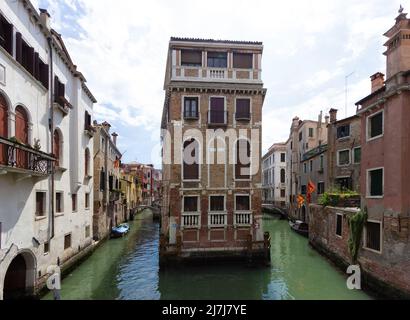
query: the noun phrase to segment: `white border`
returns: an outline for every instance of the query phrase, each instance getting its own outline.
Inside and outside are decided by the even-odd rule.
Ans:
[[[366,141],[369,142],[375,140],[384,136],[384,128],[385,122],[384,113],[384,109],[383,109],[368,116],[367,115],[366,122]],[[380,113],[382,113],[382,133],[379,135],[374,137],[370,137],[370,131],[369,120],[379,114]]]
[[[383,225],[382,221],[374,220],[372,220],[368,219],[364,227],[363,242],[363,249],[367,250],[368,251],[373,252],[378,254],[382,254],[383,248]],[[367,224],[368,222],[373,223],[378,223],[380,226],[380,251],[375,250],[367,247]]]
[[[378,167],[374,168],[368,169],[366,171],[366,198],[371,199],[383,199],[384,197],[384,187],[385,177],[384,179],[385,172],[384,167]],[[382,179],[382,185],[383,195],[379,196],[374,196],[370,195],[370,172],[378,170],[381,170],[379,169],[383,170]]]
[[[346,167],[351,165],[352,164],[351,153],[351,149],[340,149],[339,151],[338,149],[336,154],[337,160],[337,167]],[[349,162],[346,164],[340,164],[340,153],[343,152],[344,152],[347,151],[349,152]]]

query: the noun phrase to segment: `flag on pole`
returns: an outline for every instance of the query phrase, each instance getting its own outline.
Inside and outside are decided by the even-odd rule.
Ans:
[[[314,183],[310,180],[308,184],[308,194],[312,194],[316,191],[316,187]]]
[[[298,208],[301,208],[305,202],[305,198],[301,195],[298,195],[297,198]]]

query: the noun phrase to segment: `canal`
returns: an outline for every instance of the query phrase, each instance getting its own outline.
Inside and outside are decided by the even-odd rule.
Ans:
[[[271,216],[266,216],[264,220],[264,229],[270,232],[272,239],[272,267],[220,266],[189,267],[160,271],[158,254],[159,232],[159,224],[153,221],[151,211],[144,211],[131,225],[131,232],[126,238],[107,241],[88,259],[63,280],[61,295],[63,300],[87,300],[91,299],[134,300],[159,299],[172,300],[222,299],[279,300],[306,299],[371,299],[364,292],[348,290],[346,286],[346,276],[338,271],[325,259],[309,247],[307,239],[291,231],[287,222]],[[52,299],[51,293],[43,299]]]

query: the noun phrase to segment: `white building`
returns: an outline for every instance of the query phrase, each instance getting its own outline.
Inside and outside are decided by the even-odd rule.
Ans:
[[[85,253],[92,243],[92,222],[93,184],[91,175],[93,162],[93,149],[91,117],[95,100],[85,84],[85,79],[73,63],[59,34],[50,28],[50,17],[46,11],[38,13],[29,0],[1,0],[0,6],[0,204],[0,299],[32,294],[42,287],[47,277],[47,268],[53,265],[68,266]]]
[[[263,203],[271,203],[283,208],[285,207],[285,203],[287,195],[286,184],[286,143],[277,143],[272,146],[268,151],[263,158],[263,195]]]

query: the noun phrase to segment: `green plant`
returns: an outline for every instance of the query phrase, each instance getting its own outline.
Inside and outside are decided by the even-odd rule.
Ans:
[[[16,137],[14,136],[9,139],[11,142],[12,142],[20,144],[23,144],[22,141],[21,141]]]
[[[41,149],[40,139],[39,141],[39,139],[34,139],[34,144],[33,148],[38,151],[42,150]]]
[[[367,207],[363,211],[361,210],[352,216],[348,217],[349,233],[348,247],[352,260],[353,264],[356,264],[359,250],[361,242],[364,225],[368,218]]]
[[[337,189],[330,189],[330,190],[321,195],[318,201],[319,204],[325,206],[337,206],[337,205],[341,199],[344,199],[359,196],[359,193],[349,190],[346,189],[342,191]]]

